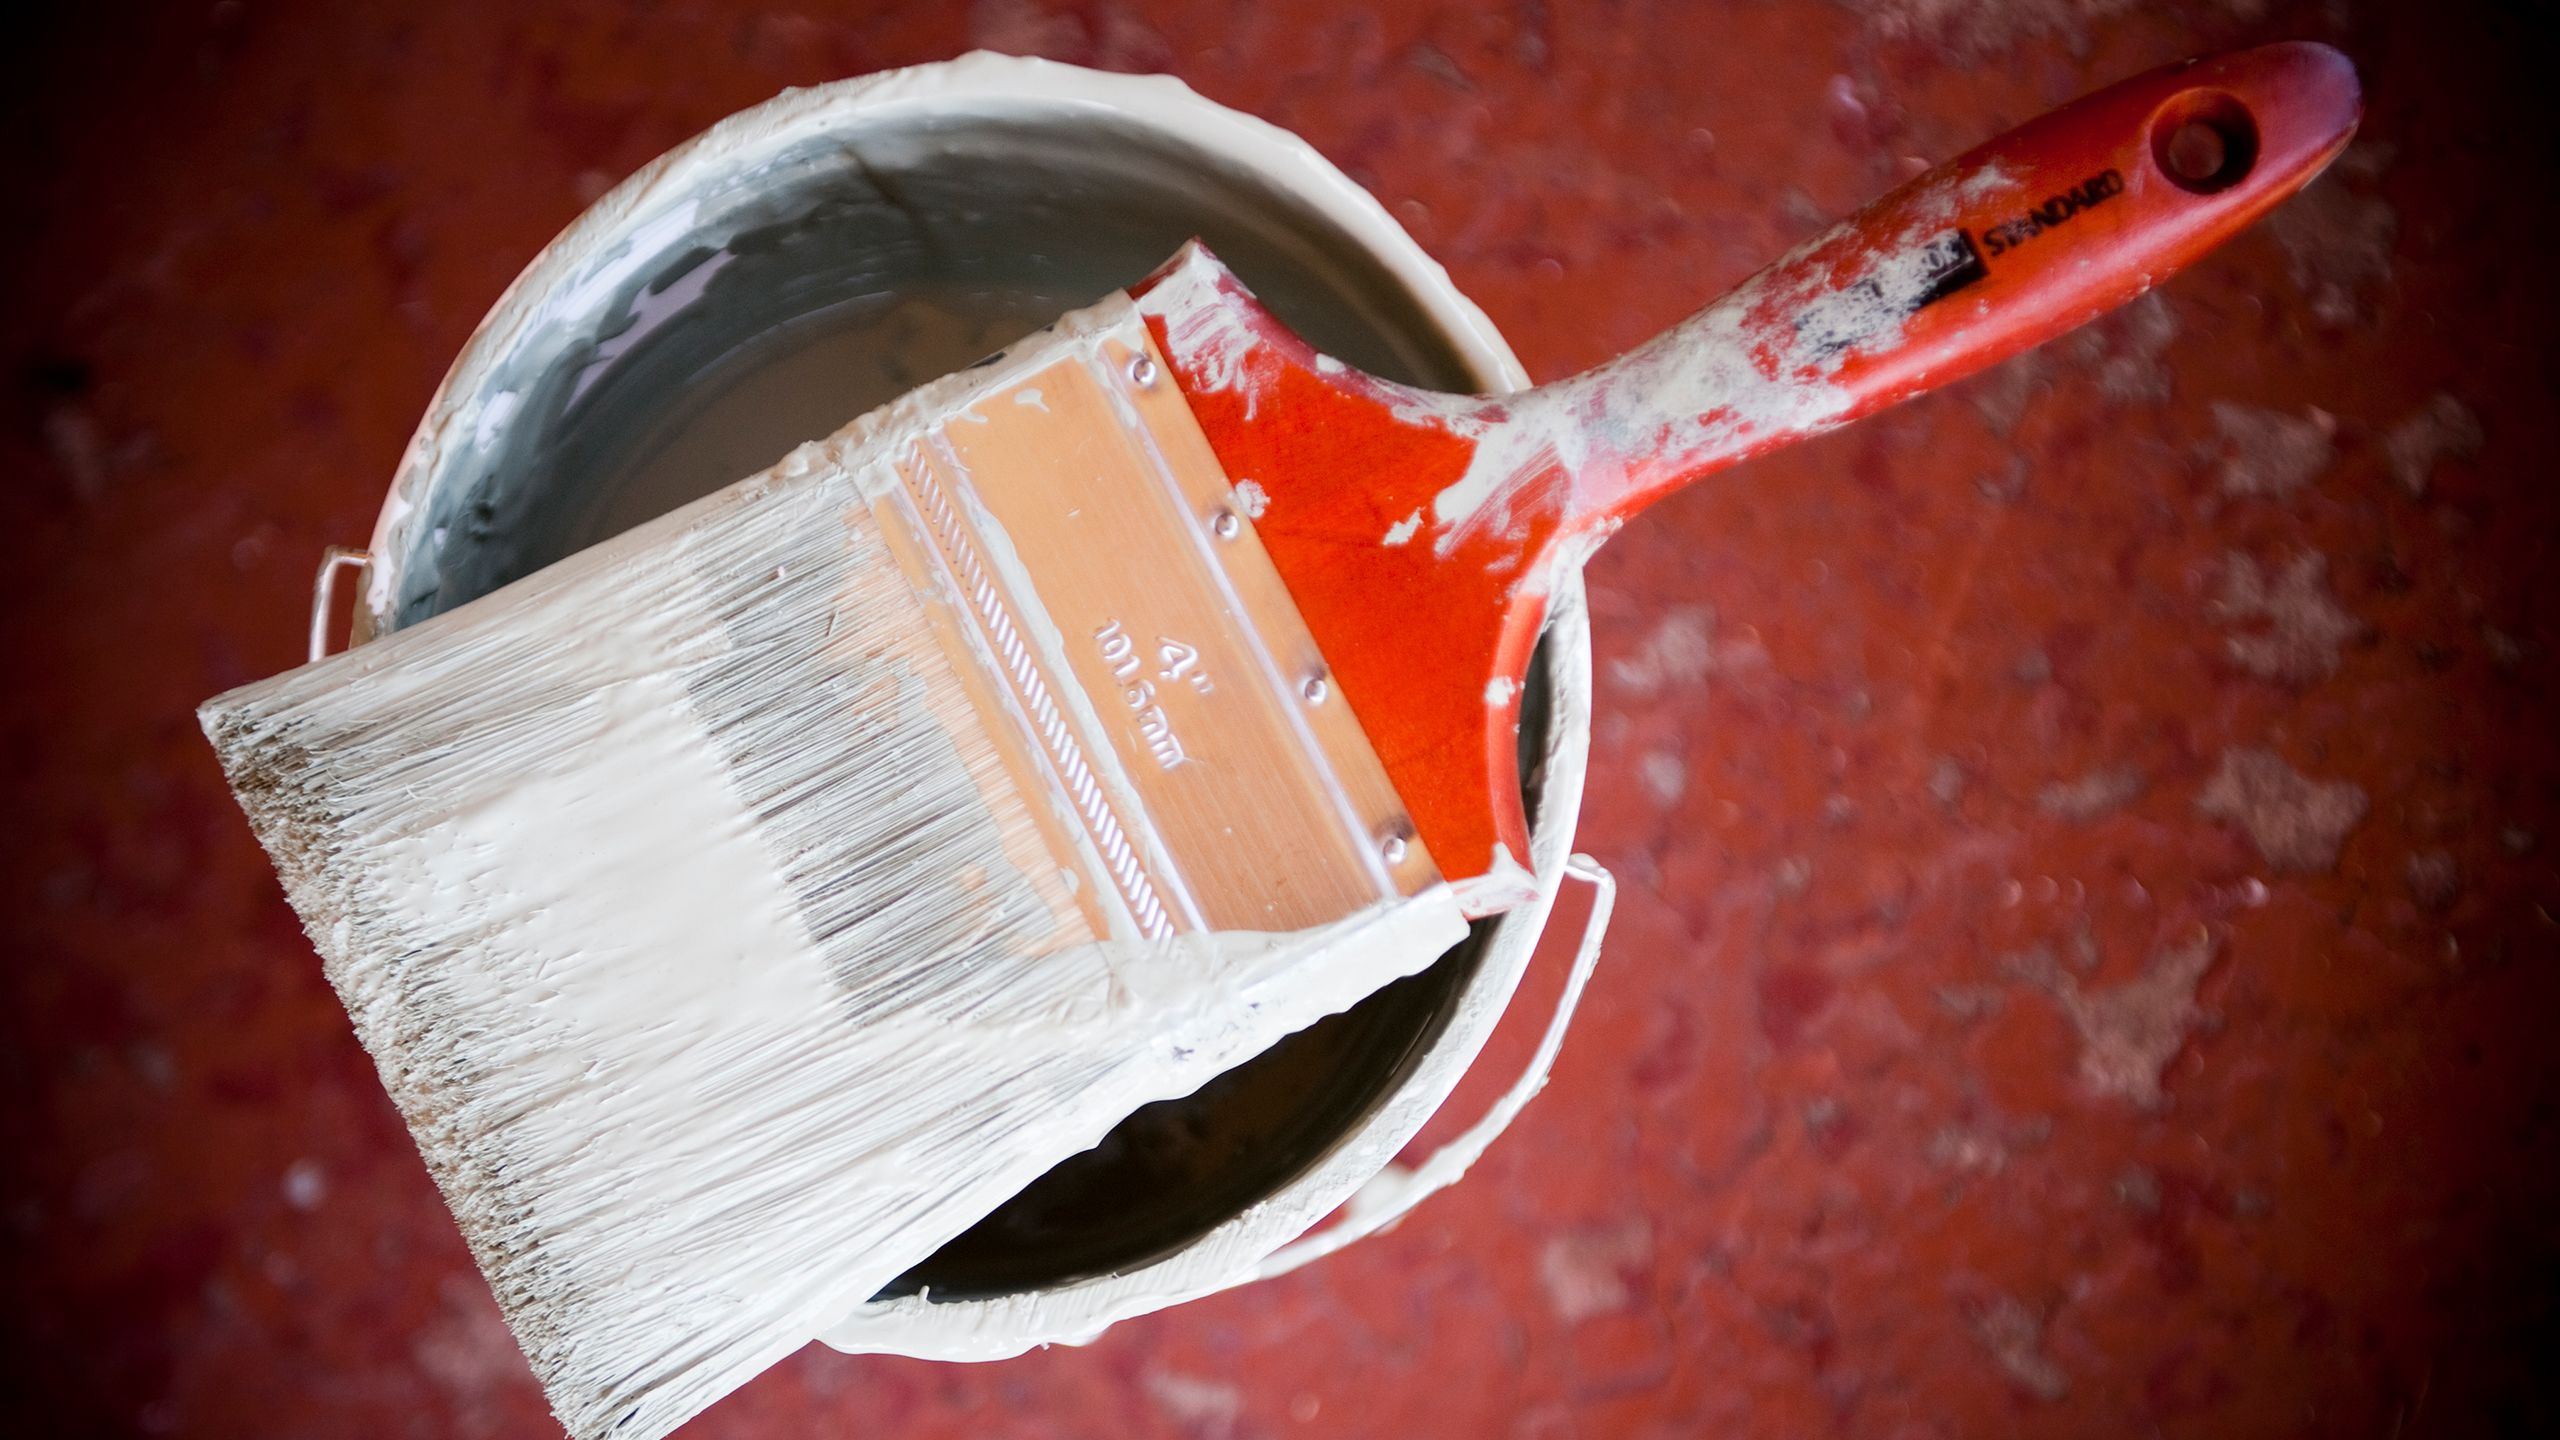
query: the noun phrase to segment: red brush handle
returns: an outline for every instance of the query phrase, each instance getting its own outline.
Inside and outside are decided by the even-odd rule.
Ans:
[[[1593,447],[1621,463],[1585,466],[1567,489],[1567,529],[1625,515],[1667,492],[1737,460],[1979,371],[2130,300],[2245,227],[2298,188],[2344,146],[2360,111],[2353,67],[2329,47],[2291,42],[2163,69],[2124,82],[2036,119],[1904,185],[1646,346],[1554,389]],[[1679,402],[1702,387],[1722,409],[1686,414]]]
[[[1594,371],[1512,397],[1448,396],[1390,384],[1326,360],[1278,323],[1196,245],[1134,292],[1223,466],[1258,488],[1256,528],[1438,865],[1478,914],[1521,899],[1527,850],[1516,757],[1517,696],[1553,583],[1626,516],[1681,484],[1997,362],[2128,300],[2235,233],[2309,181],[2348,141],[2359,113],[2358,84],[2345,58],[2318,44],[2280,44],[2142,75],[2040,118],[1900,188],[1654,341]]]

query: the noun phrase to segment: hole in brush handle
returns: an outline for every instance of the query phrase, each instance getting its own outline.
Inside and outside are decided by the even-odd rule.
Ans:
[[[2196,90],[2176,96],[2156,114],[2152,128],[2152,152],[2155,165],[2171,183],[2193,194],[2208,195],[2224,191],[2246,179],[2255,167],[2260,147],[2259,131],[2250,110],[2234,96],[2218,90]]]

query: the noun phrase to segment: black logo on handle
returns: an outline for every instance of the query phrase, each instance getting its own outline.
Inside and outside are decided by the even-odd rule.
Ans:
[[[1918,311],[1987,277],[1987,267],[1969,234],[1960,229],[1945,232],[1878,268],[1882,271],[1812,300],[1793,320],[1798,343],[1793,363],[1820,367],[1848,350],[1870,348],[1883,336],[1899,337],[1902,323]]]
[[[1913,313],[1988,277],[1987,265],[1969,233],[1961,229],[1945,233],[1928,242],[1923,251],[1923,263],[1929,278],[1911,307]]]

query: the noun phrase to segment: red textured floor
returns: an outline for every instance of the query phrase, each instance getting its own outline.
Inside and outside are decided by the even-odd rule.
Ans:
[[[0,233],[0,354],[11,390],[0,449],[0,764],[6,775],[0,1369],[14,1433],[303,1437],[557,1433],[190,721],[199,698],[291,663],[318,547],[361,540],[413,418],[482,309],[586,198],[704,124],[781,88],[986,46],[1184,76],[1210,96],[1297,129],[1385,200],[1548,378],[1630,345],[1905,172],[2078,91],[2182,53],[2288,35],[2333,39],[2367,67],[2366,136],[2318,190],[2136,310],[1969,385],[1666,504],[1593,564],[1599,715],[1584,844],[1628,882],[1614,940],[1553,1085],[1473,1176],[1394,1233],[1292,1277],[1126,1325],[1095,1345],[970,1369],[806,1351],[698,1421],[695,1436],[2446,1435],[2553,1432],[2560,969],[2553,547],[2549,84],[2525,26],[2477,6],[2017,0],[1357,6],[1343,3],[473,4],[384,8],[278,3],[102,6],[7,40],[8,177],[29,185]]]

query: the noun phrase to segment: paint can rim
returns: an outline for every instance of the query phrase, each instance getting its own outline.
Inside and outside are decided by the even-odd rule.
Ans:
[[[1371,195],[1291,132],[1204,98],[1175,77],[1126,75],[985,52],[791,92],[719,122],[604,195],[537,255],[489,312],[445,376],[404,455],[375,526],[359,633],[397,628],[403,569],[419,552],[431,489],[452,479],[454,458],[487,424],[486,393],[519,344],[578,274],[578,263],[672,213],[690,187],[711,184],[719,171],[771,159],[800,136],[921,116],[1099,117],[1152,132],[1250,172],[1258,184],[1330,221],[1398,286],[1437,341],[1488,391],[1524,388],[1529,377],[1489,319]],[[1467,977],[1380,1100],[1278,1190],[1155,1261],[1112,1275],[997,1298],[946,1300],[925,1295],[863,1302],[819,1337],[837,1348],[951,1359],[999,1358],[1043,1344],[1089,1341],[1115,1322],[1256,1279],[1262,1260],[1308,1231],[1378,1178],[1446,1100],[1510,1004],[1549,917],[1572,846],[1589,747],[1591,692],[1588,618],[1578,574],[1553,596],[1546,639],[1548,690],[1532,857],[1538,897],[1492,924]]]

